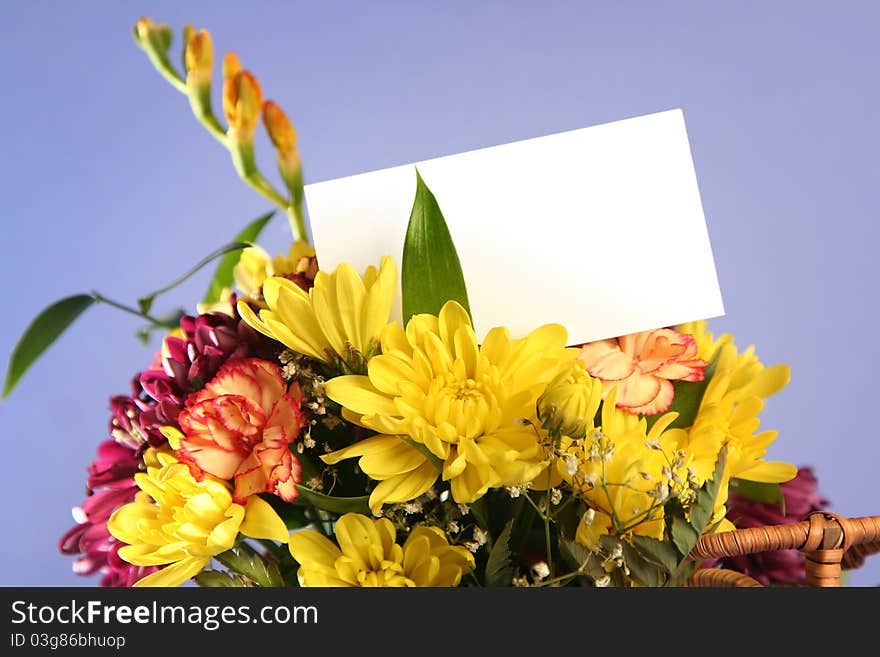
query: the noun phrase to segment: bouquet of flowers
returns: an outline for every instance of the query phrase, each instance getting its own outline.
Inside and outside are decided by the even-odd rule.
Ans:
[[[142,338],[163,331],[160,350],[131,381],[131,392],[111,397],[109,435],[88,467],[88,497],[73,511],[77,523],[60,540],[80,575],[102,574],[102,586],[178,586],[190,580],[203,586],[679,586],[701,565],[690,553],[702,535],[730,530],[745,518],[797,508],[798,518],[825,505],[808,470],[764,459],[777,434],[759,427],[764,400],[787,386],[789,367],[761,363],[753,348],[740,349],[730,335],[715,336],[702,321],[582,344],[570,344],[565,326],[548,323],[516,339],[501,325],[478,341],[472,324],[464,276],[438,201],[419,175],[403,254],[389,254],[362,273],[346,263],[326,272],[308,238],[303,209],[303,174],[294,127],[232,52],[222,60],[224,125],[211,108],[213,49],[209,32],[184,28],[184,74],[172,64],[170,28],[141,18],[133,36],[159,72],[187,97],[197,120],[227,149],[241,178],[288,216],[294,237],[291,244],[273,245],[274,256],[255,243],[272,213],[259,218],[177,280],[129,306],[93,292],[55,302],[30,324],[10,359],[5,395],[57,336],[90,306],[105,303],[149,321]],[[162,316],[152,314],[157,297],[218,259],[210,288],[194,308]],[[283,193],[261,174],[254,152],[254,135],[261,121],[274,145]],[[772,582],[799,583],[797,557],[763,569],[758,562],[724,564]],[[401,289],[404,323],[389,319],[397,290]]]

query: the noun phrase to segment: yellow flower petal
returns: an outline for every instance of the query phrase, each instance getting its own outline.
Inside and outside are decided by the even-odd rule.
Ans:
[[[200,557],[191,557],[177,562],[142,578],[135,583],[133,587],[176,587],[184,583],[202,571],[210,563],[210,558]]]
[[[252,538],[261,539],[268,539],[284,543],[288,542],[288,531],[284,522],[270,504],[258,496],[254,495],[249,498],[244,510],[244,519],[240,527],[241,533]]]
[[[737,474],[737,478],[762,483],[782,483],[792,480],[797,474],[797,467],[791,464],[780,462],[764,462],[762,461],[751,468]]]
[[[376,414],[391,415],[396,415],[396,409],[392,400],[382,394],[370,381],[369,377],[360,375],[347,375],[334,378],[327,382],[325,389],[327,396],[331,399],[351,410],[364,415]]]

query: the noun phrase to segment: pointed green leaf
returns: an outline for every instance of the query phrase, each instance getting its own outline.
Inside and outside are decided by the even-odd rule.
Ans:
[[[780,483],[772,483],[758,482],[735,478],[730,481],[730,488],[747,499],[763,503],[773,504],[777,506],[782,514],[785,515],[785,500]]]
[[[4,399],[8,396],[24,374],[49,346],[88,308],[95,303],[95,297],[85,294],[68,297],[54,303],[45,309],[32,321],[18,341],[9,359],[3,393]]]
[[[485,573],[485,585],[494,587],[511,586],[514,572],[512,562],[512,556],[509,545],[513,522],[512,517],[506,524],[504,528],[495,541],[487,561]]]
[[[676,516],[671,519],[671,522],[667,521],[673,543],[682,555],[689,555],[696,543],[699,537],[698,533],[691,524],[681,517]]]
[[[218,264],[203,301],[209,303],[218,302],[223,289],[232,287],[234,280],[233,271],[241,256],[241,250],[225,254],[221,259]],[[235,238],[234,242],[247,242],[252,243],[256,241],[265,226],[274,215],[276,211],[271,211],[248,224]]]
[[[402,261],[401,278],[403,317],[405,323],[415,314],[425,313],[437,315],[444,304],[451,299],[457,302],[470,314],[467,292],[460,262],[449,230],[436,199],[416,170],[416,193],[405,239]]]
[[[237,588],[253,586],[242,577],[237,575],[232,575],[226,572],[217,570],[203,570],[192,578],[199,587],[214,587]]]
[[[595,581],[606,574],[600,562],[590,550],[573,540],[569,539],[560,539],[559,544],[559,552],[562,559],[572,573],[577,572],[583,573],[577,579],[580,584],[586,586],[593,586]]]
[[[697,562],[689,559],[685,559],[680,564],[676,571],[668,578],[664,586],[669,587],[682,587],[696,569],[697,565]]]
[[[300,494],[296,501],[302,503],[310,504],[322,510],[338,514],[342,514],[351,512],[367,515],[372,515],[368,504],[369,496],[349,497],[336,497],[323,494],[301,485],[295,485]]]
[[[284,583],[277,564],[270,560],[243,548],[234,548],[215,556],[217,561],[232,571],[246,578],[261,587],[282,587]]]
[[[702,534],[706,529],[714,514],[716,499],[723,479],[726,462],[727,446],[723,445],[719,452],[712,478],[705,482],[698,492],[695,500],[689,510],[689,522],[698,534]]]
[[[671,574],[678,567],[680,556],[676,551],[675,547],[668,542],[662,541],[646,536],[635,534],[632,537],[633,547],[645,558],[661,567],[667,574]]]
[[[665,583],[667,575],[660,566],[648,560],[644,556],[625,541],[621,541],[622,553],[625,564],[629,570],[632,577],[644,585],[650,587],[657,587],[661,586]]]
[[[696,382],[678,381],[673,382],[674,394],[673,402],[666,412],[678,412],[678,416],[668,427],[673,428],[686,428],[692,426],[698,412],[704,393],[716,371],[720,350],[704,370],[704,380]],[[649,430],[663,414],[655,414],[646,418]]]

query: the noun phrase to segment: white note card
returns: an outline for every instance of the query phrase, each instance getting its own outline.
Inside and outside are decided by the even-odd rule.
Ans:
[[[416,190],[415,166],[434,194],[446,220],[460,258],[478,340],[494,326],[507,326],[516,338],[545,323],[561,323],[567,328],[571,345],[725,314],[682,111],[677,109],[306,185],[304,193],[320,269],[331,271],[340,263],[349,262],[362,272],[368,265],[377,265],[382,255],[392,255],[400,268],[405,235]],[[399,293],[392,319],[402,320]]]

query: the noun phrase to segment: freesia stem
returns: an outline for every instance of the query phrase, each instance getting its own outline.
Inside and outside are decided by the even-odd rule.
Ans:
[[[92,291],[91,294],[96,303],[104,303],[127,313],[137,316],[150,322],[154,325],[161,328],[172,329],[177,328],[173,325],[169,324],[129,306],[123,304],[114,300],[105,297],[96,291]]]

